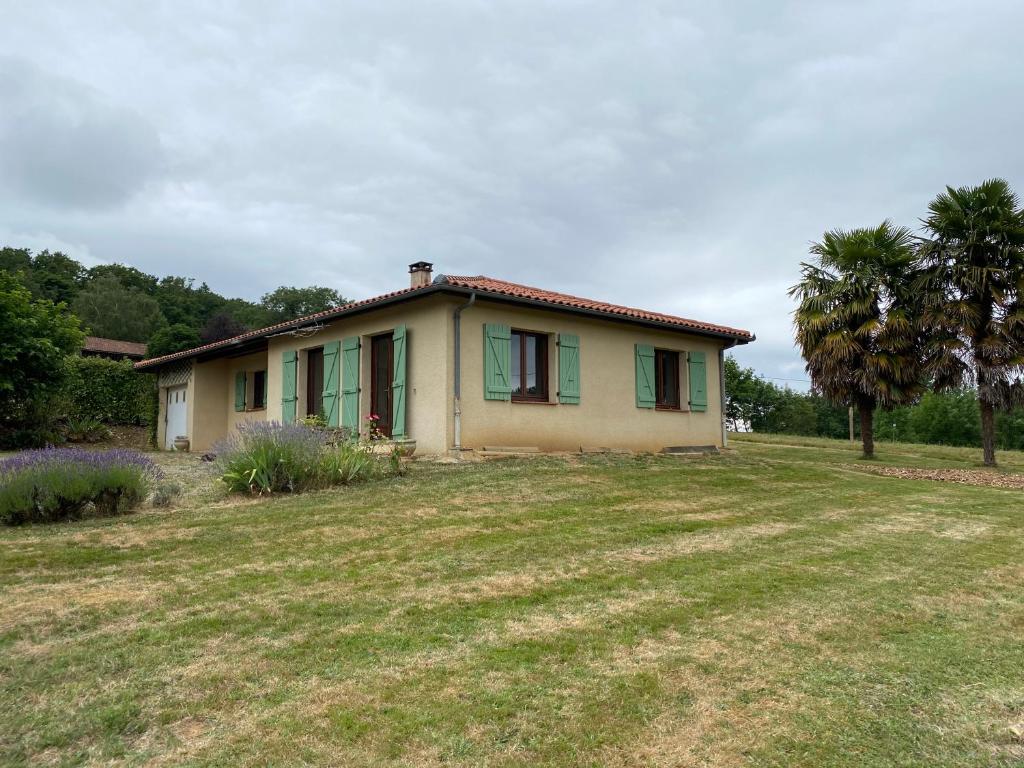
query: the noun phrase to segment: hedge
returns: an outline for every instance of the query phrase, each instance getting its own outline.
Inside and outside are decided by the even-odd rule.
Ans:
[[[157,400],[157,389],[154,375],[137,373],[130,361],[118,361],[97,357],[76,357],[67,358],[67,373],[64,389],[65,399],[64,416],[81,419],[95,419],[109,425],[147,425],[154,421],[155,404]]]

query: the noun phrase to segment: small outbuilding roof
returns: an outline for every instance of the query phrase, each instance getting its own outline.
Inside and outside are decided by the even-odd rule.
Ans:
[[[143,343],[118,340],[92,336],[87,336],[84,341],[82,351],[86,353],[144,359],[147,351],[147,345]]]

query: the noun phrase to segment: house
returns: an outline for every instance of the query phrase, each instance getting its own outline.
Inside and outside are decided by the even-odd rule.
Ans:
[[[669,447],[724,445],[722,351],[755,340],[748,331],[566,295],[485,277],[432,276],[431,263],[410,264],[410,287],[174,354],[138,362],[136,369],[158,373],[160,392],[159,445],[170,449],[176,436],[188,436],[191,451],[207,451],[239,425],[254,420],[294,421],[309,415],[320,414],[332,425],[359,431],[373,413],[386,435],[416,440],[418,454],[513,446],[553,450],[603,448],[654,451]]]
[[[106,357],[110,359],[119,360],[125,359],[134,360],[142,360],[146,354],[147,346],[143,343],[124,341],[92,336],[86,336],[80,353],[84,356]]]

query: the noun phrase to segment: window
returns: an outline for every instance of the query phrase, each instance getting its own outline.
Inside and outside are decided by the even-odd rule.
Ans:
[[[511,397],[512,401],[537,401],[544,402],[548,400],[548,339],[547,335],[522,331],[511,331],[511,373],[510,377]]]
[[[680,409],[679,370],[679,352],[656,349],[655,354],[655,407],[659,409],[669,409],[676,410]]]
[[[266,370],[254,371],[253,378],[252,409],[262,409],[266,407]]]

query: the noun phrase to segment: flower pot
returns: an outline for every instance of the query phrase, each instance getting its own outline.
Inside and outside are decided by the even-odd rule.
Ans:
[[[173,442],[174,450],[178,452],[189,452],[190,442],[187,436],[177,436]]]

